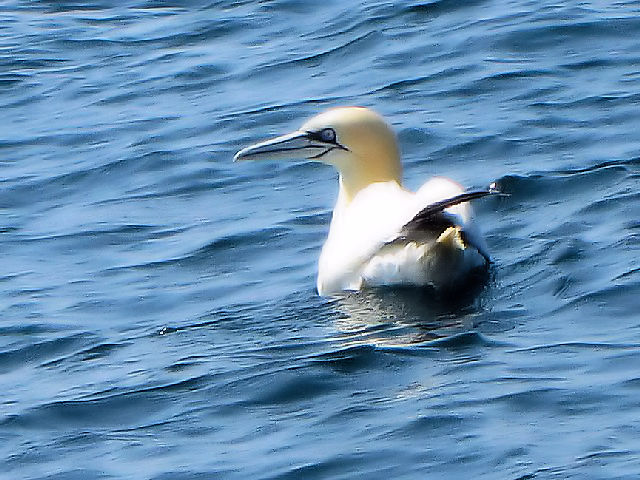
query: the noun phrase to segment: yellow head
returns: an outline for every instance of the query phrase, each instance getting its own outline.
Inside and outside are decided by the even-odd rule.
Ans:
[[[298,131],[247,147],[236,154],[233,160],[274,159],[302,158],[332,165],[340,172],[341,197],[348,203],[363,188],[375,182],[395,181],[400,184],[402,172],[396,140],[393,132],[381,116],[371,110],[361,107],[339,107],[324,112],[309,120]]]

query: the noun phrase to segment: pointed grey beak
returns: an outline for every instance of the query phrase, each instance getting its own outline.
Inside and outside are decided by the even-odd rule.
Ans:
[[[292,133],[284,135],[252,145],[241,150],[234,155],[234,162],[248,160],[271,160],[294,159],[317,159],[335,147],[333,144],[324,142],[320,140],[310,132],[301,131],[297,131]]]

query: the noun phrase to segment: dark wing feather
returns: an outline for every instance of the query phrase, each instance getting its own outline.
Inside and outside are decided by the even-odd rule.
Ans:
[[[445,214],[444,210],[452,206],[486,196],[495,192],[488,190],[477,190],[479,191],[466,192],[444,200],[428,205],[419,212],[408,222],[401,229],[398,237],[391,241],[386,243],[385,246],[395,245],[415,241],[424,241],[435,240],[448,228],[457,226],[453,221],[451,217]],[[466,241],[463,231],[461,232],[464,241]]]
[[[495,192],[488,190],[477,190],[479,191],[466,192],[455,196],[429,205],[416,214],[407,224],[405,224],[402,230],[410,230],[415,228],[419,228],[422,224],[428,225],[433,218],[437,218],[438,214],[442,215],[442,213],[445,209],[455,205],[477,199],[491,194]]]

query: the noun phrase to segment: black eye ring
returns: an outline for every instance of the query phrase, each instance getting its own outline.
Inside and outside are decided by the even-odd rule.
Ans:
[[[336,141],[336,133],[334,129],[332,128],[326,128],[320,131],[320,137],[322,141],[329,143],[335,143]]]

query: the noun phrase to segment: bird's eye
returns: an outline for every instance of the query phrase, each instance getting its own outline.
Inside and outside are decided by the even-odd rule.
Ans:
[[[335,143],[336,141],[336,133],[334,129],[330,128],[326,128],[322,130],[321,129],[320,136],[322,140],[323,141],[329,143]]]

